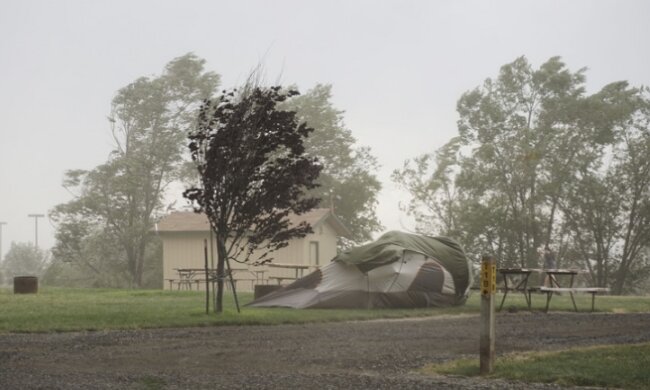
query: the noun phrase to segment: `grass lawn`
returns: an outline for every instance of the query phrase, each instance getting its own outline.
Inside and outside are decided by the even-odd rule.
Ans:
[[[496,360],[493,373],[487,377],[496,378],[503,378],[528,382],[556,383],[561,385],[574,386],[595,386],[611,388],[640,389],[648,389],[650,385],[650,343],[645,344],[589,347],[555,352],[536,352],[507,355]],[[469,359],[450,362],[444,364],[427,366],[422,370],[426,373],[448,374],[470,376],[479,375],[479,363],[477,359]]]
[[[360,310],[300,310],[276,308],[242,308],[241,314],[237,313],[232,295],[226,291],[224,298],[224,314],[218,315],[212,313],[205,315],[205,292],[147,290],[41,288],[37,294],[14,295],[10,290],[0,288],[0,332],[40,332],[86,330],[124,329],[195,326],[275,324],[357,320],[427,316],[440,314],[478,312],[478,300],[462,307],[438,309]],[[252,300],[252,293],[239,293],[240,306]]]
[[[0,289],[0,332],[36,332],[173,327],[196,326],[274,324],[359,320],[431,316],[444,314],[479,313],[479,295],[474,293],[465,306],[450,308],[359,310],[300,310],[273,308],[243,308],[241,314],[237,314],[231,294],[226,293],[224,302],[225,312],[221,315],[205,315],[204,292],[147,290],[85,289],[43,288],[36,294],[14,295],[9,289]],[[596,300],[596,310],[612,312],[637,312],[650,310],[650,297],[621,297],[599,296]],[[525,310],[526,305],[522,294],[510,294],[503,309]],[[551,310],[573,310],[569,296],[557,296],[551,303]],[[577,296],[577,303],[580,310],[589,310],[591,305],[589,296]],[[533,298],[533,309],[543,309],[546,299],[541,295]],[[239,302],[244,304],[252,299],[252,294],[241,293]],[[500,294],[496,301],[500,304]]]

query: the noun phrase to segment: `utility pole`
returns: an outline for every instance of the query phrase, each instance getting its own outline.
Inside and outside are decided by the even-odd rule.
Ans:
[[[0,263],[1,263],[3,258],[2,245],[2,227],[8,223],[4,222],[0,222]]]
[[[42,214],[29,214],[28,217],[33,218],[34,218],[35,226],[35,239],[34,244],[36,249],[38,249],[38,218],[44,217],[44,215]]]

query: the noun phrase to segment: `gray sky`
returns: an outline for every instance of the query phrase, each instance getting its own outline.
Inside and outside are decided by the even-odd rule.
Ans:
[[[593,92],[610,82],[627,79],[634,85],[650,85],[650,2],[646,1],[325,1],[88,1],[50,1],[0,0],[0,221],[9,222],[3,229],[3,253],[12,242],[34,241],[34,224],[27,214],[46,212],[71,197],[61,186],[62,173],[68,169],[89,169],[105,161],[112,145],[106,118],[114,92],[139,77],[159,74],[167,61],[191,51],[208,61],[208,68],[222,75],[223,87],[236,86],[258,62],[263,61],[270,81],[281,75],[283,84],[296,84],[303,92],[318,83],[332,83],[335,107],[345,111],[345,121],[360,144],[370,146],[382,165],[379,176],[384,185],[377,212],[387,229],[412,229],[412,222],[398,211],[398,202],[408,201],[406,195],[396,190],[388,176],[407,159],[434,150],[456,134],[455,104],[462,93],[481,84],[485,78],[496,76],[500,66],[524,54],[535,66],[558,54],[573,71],[586,66],[589,89]],[[39,221],[39,246],[53,246],[54,227],[46,220]]]

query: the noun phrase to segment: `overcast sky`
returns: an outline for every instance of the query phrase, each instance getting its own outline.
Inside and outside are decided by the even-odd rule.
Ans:
[[[333,84],[333,103],[345,113],[345,123],[361,145],[370,146],[383,168],[377,173],[384,186],[377,211],[386,229],[412,229],[412,222],[398,211],[398,203],[409,199],[390,182],[390,173],[408,159],[436,149],[457,133],[455,104],[462,93],[481,84],[485,78],[496,76],[500,66],[524,54],[535,66],[559,54],[573,71],[586,66],[590,93],[615,80],[627,80],[636,85],[650,85],[650,1],[330,1],[115,1],[54,1],[0,0],[0,221],[9,223],[3,227],[3,252],[8,251],[11,242],[34,242],[34,224],[28,213],[47,213],[53,206],[71,199],[60,183],[66,169],[90,169],[106,160],[112,145],[106,118],[115,92],[138,77],[159,74],[167,62],[190,51],[207,60],[207,68],[221,74],[224,88],[237,85],[258,62],[263,61],[270,81],[280,75],[283,84],[296,84],[303,92],[318,83]],[[48,248],[54,244],[52,224],[46,218],[39,221],[39,247]]]

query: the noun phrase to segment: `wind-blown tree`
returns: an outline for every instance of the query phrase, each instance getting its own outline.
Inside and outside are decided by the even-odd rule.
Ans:
[[[292,90],[285,91],[280,87],[263,88],[249,83],[240,91],[225,92],[214,100],[207,100],[201,108],[196,129],[189,135],[191,156],[197,165],[201,180],[200,186],[186,190],[184,196],[195,205],[195,211],[206,213],[216,239],[217,253],[217,287],[216,312],[222,312],[225,267],[231,258],[243,262],[265,263],[273,259],[268,254],[287,245],[288,239],[305,236],[312,228],[304,222],[296,226],[290,226],[288,214],[303,214],[318,205],[319,199],[305,194],[317,186],[316,181],[322,168],[317,159],[306,155],[304,141],[313,130],[303,123],[299,123],[295,112],[278,109],[278,105],[298,93]]]
[[[650,247],[650,99],[647,89],[628,88],[627,83],[616,83],[607,87],[620,97],[616,106],[609,108],[625,115],[616,122],[611,153],[602,154],[600,169],[581,172],[581,176],[573,183],[573,190],[560,204],[565,217],[567,229],[581,258],[592,260],[584,263],[589,270],[593,282],[600,286],[612,286],[613,293],[620,294],[633,289],[642,279],[650,274],[650,263],[647,252]]]
[[[127,286],[142,287],[148,249],[154,237],[150,234],[155,219],[162,210],[167,187],[180,179],[185,154],[184,141],[202,101],[216,94],[219,78],[217,74],[203,70],[205,62],[191,53],[168,62],[162,75],[154,78],[143,77],[119,90],[113,100],[110,119],[114,148],[107,162],[89,171],[77,170],[66,172],[63,185],[75,194],[75,199],[52,209],[51,216],[58,223],[57,242],[53,251],[60,260],[76,263],[96,274],[102,274],[105,267],[97,267],[97,262],[112,262],[114,274],[124,274]],[[92,239],[99,235],[119,252],[107,258],[105,251],[93,251]]]
[[[562,190],[558,177],[566,179],[573,173],[560,171],[566,167],[572,167],[579,155],[585,154],[586,143],[593,143],[582,131],[589,123],[581,123],[575,109],[581,102],[584,81],[583,70],[571,73],[558,58],[552,58],[536,70],[522,57],[502,67],[498,78],[485,80],[483,86],[463,94],[457,105],[460,118],[458,122],[459,136],[452,151],[458,151],[450,157],[446,152],[445,165],[455,165],[455,170],[448,167],[442,172],[447,188],[428,188],[433,192],[449,191],[452,182],[457,200],[440,205],[446,214],[454,216],[457,231],[468,233],[465,244],[472,250],[490,249],[501,258],[527,267],[536,263],[536,249],[549,240],[555,216],[554,207],[547,207],[547,200],[555,198]],[[404,171],[404,180],[412,182],[412,172]],[[553,164],[554,159],[562,159],[564,164]],[[440,181],[440,177],[432,177],[433,182]],[[564,147],[572,150],[559,150]],[[572,136],[576,138],[567,143]]]
[[[453,183],[455,200],[438,206],[445,208],[444,213],[454,215],[455,231],[465,234],[465,245],[475,251],[490,250],[510,265],[532,266],[537,264],[537,248],[551,242],[558,243],[562,238],[559,203],[580,171],[596,166],[603,151],[613,141],[615,124],[625,113],[610,108],[614,106],[607,99],[618,100],[617,92],[607,87],[597,95],[586,96],[584,86],[584,69],[572,72],[556,57],[550,59],[538,69],[534,69],[523,56],[509,64],[504,65],[496,79],[487,79],[482,86],[466,93],[460,99],[457,106],[460,117],[458,124],[457,154],[445,159],[454,169],[447,168],[446,183]],[[420,174],[404,170],[395,174],[405,173],[404,180],[411,181]],[[428,189],[437,193],[448,190],[434,186]],[[433,176],[431,182],[441,181]]]
[[[621,226],[618,237],[619,249],[617,259],[618,265],[612,291],[619,294],[625,291],[628,281],[635,279],[635,275],[643,274],[647,276],[650,270],[650,262],[647,256],[650,245],[650,97],[646,94],[639,107],[618,134],[620,140],[614,151],[615,164],[612,169],[615,180],[615,188],[623,194],[617,219]]]
[[[401,170],[394,171],[391,177],[399,186],[409,192],[412,196],[408,203],[400,206],[406,213],[416,218],[416,230],[422,233],[442,232],[446,235],[457,237],[460,233],[457,226],[457,217],[458,211],[456,205],[459,198],[454,181],[454,169],[457,164],[457,157],[460,144],[459,138],[455,137],[434,153],[422,155],[405,162]]]
[[[331,102],[331,85],[323,85],[319,84],[303,94],[293,97],[281,105],[283,109],[296,111],[298,120],[314,130],[305,141],[306,154],[319,158],[323,168],[317,181],[319,186],[309,193],[321,199],[321,207],[332,208],[335,213],[346,225],[352,233],[352,241],[359,243],[372,239],[372,233],[381,230],[382,226],[376,214],[377,198],[381,185],[375,173],[379,165],[368,147],[358,147],[352,133],[345,125],[343,116],[344,112],[336,109]]]

